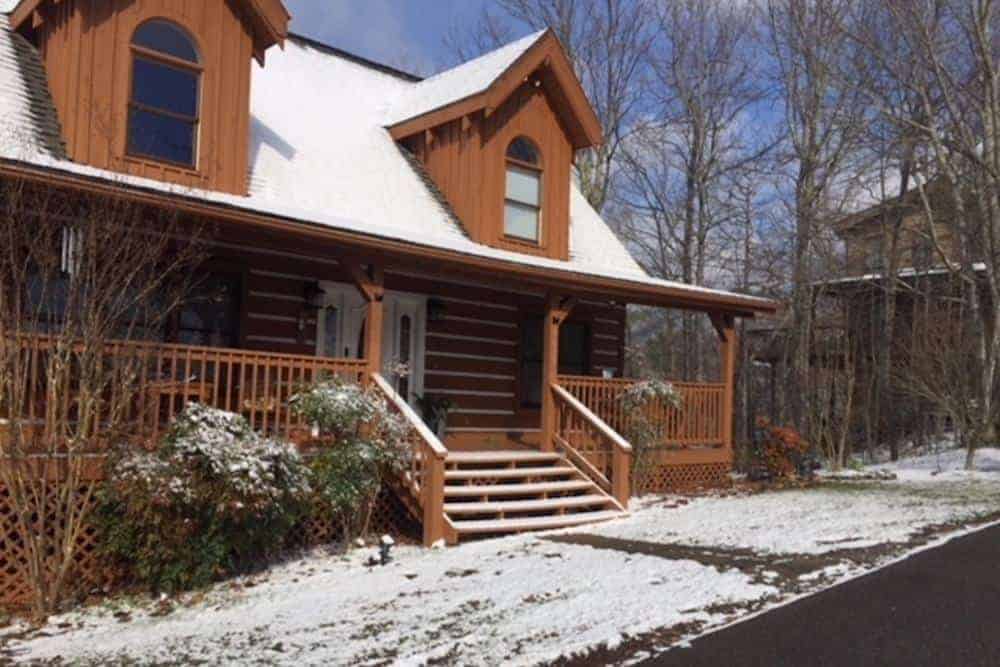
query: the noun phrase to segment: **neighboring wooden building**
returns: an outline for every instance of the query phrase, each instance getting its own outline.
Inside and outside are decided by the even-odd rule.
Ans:
[[[192,301],[175,327],[149,346],[168,378],[143,378],[143,395],[167,390],[245,414],[257,427],[291,436],[294,424],[286,403],[290,387],[329,369],[377,384],[411,423],[414,467],[397,486],[402,502],[423,526],[425,542],[575,524],[615,517],[628,506],[630,447],[618,433],[628,416],[620,413],[617,395],[634,380],[622,379],[627,303],[692,310],[711,318],[719,334],[723,373],[716,382],[680,385],[687,401],[682,411],[660,410],[672,433],[657,464],[662,488],[719,480],[731,469],[735,319],[776,312],[772,301],[658,280],[646,275],[572,182],[574,153],[600,143],[603,131],[554,33],[541,31],[425,81],[288,33],[289,16],[279,0],[20,0],[0,22],[0,110],[19,141],[0,144],[0,176],[171,208],[217,227],[201,286],[217,297]],[[453,401],[444,437],[429,432],[415,412],[422,396]],[[384,372],[391,359],[410,366],[406,378]]]
[[[929,385],[927,376],[940,371],[924,361],[954,352],[966,324],[956,321],[955,312],[963,282],[945,264],[962,265],[948,196],[932,184],[925,191],[933,213],[932,229],[919,191],[915,188],[904,195],[867,207],[842,219],[833,227],[844,246],[843,273],[816,282],[813,286],[815,327],[810,355],[812,370],[825,386],[852,387],[851,416],[855,441],[881,445],[908,440],[923,441],[938,432],[948,419],[925,398],[919,397],[914,384]],[[772,384],[781,375],[787,349],[785,331],[757,331],[755,357],[770,366]],[[880,356],[887,350],[888,387],[879,387]],[[983,265],[973,263],[973,269],[980,271]]]

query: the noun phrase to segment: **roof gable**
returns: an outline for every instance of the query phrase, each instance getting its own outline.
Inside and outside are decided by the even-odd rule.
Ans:
[[[254,41],[254,57],[263,64],[266,50],[276,44],[283,46],[287,36],[291,17],[281,0],[236,0],[236,5],[243,9],[247,20],[252,28]],[[16,31],[25,32],[38,28],[44,20],[42,11],[45,5],[52,3],[58,4],[62,0],[8,0],[0,5],[0,10],[10,11],[10,24]]]
[[[532,74],[540,73],[540,83],[544,85],[565,125],[574,148],[584,148],[600,144],[603,138],[600,123],[585,93],[559,40],[550,29],[534,33],[522,39],[416,84],[387,114],[386,125],[394,138],[400,139],[479,111],[484,111],[488,117]]]

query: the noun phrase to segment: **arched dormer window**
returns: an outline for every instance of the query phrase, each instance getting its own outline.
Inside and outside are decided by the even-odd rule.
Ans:
[[[187,32],[172,22],[156,19],[142,24],[134,33],[131,45],[132,53],[132,76],[129,106],[127,150],[130,155],[172,163],[191,168],[196,168],[199,118],[201,63],[196,45]]]
[[[504,231],[505,236],[519,240],[539,243],[541,237],[542,163],[538,149],[532,141],[522,136],[513,140],[508,147],[506,153],[506,191],[505,198]]]

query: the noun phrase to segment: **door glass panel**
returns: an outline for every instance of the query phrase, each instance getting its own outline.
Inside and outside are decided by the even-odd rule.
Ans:
[[[339,349],[338,340],[339,311],[335,308],[330,307],[324,309],[323,313],[324,335],[323,333],[322,350],[323,356],[330,357],[336,357]]]
[[[366,321],[363,321],[359,329],[357,345],[356,349],[357,351],[356,357],[359,359],[365,359],[366,325]],[[349,353],[344,356],[350,356]]]
[[[399,325],[399,339],[398,343],[399,355],[399,362],[406,366],[406,374],[399,376],[397,383],[397,390],[399,394],[408,400],[409,394],[409,373],[412,372],[411,361],[411,345],[412,325],[410,316],[404,315],[400,318]]]

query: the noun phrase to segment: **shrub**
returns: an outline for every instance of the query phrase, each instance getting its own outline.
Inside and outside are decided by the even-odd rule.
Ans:
[[[333,379],[304,389],[292,398],[292,406],[303,418],[317,427],[324,437],[325,445],[310,463],[310,479],[315,510],[331,516],[340,526],[345,540],[367,533],[383,482],[404,468],[409,452],[405,445],[408,426],[389,406],[378,390],[339,379]]]
[[[638,496],[645,493],[649,484],[654,451],[663,444],[666,438],[666,423],[655,410],[658,405],[681,409],[684,402],[680,393],[670,382],[653,379],[635,383],[623,391],[619,397],[624,413],[627,417],[625,436],[633,446],[632,473],[634,491]]]
[[[810,444],[793,428],[776,426],[764,417],[757,419],[757,432],[751,451],[751,477],[786,478],[800,471],[810,450]]]
[[[174,591],[202,586],[224,575],[244,571],[264,561],[282,547],[285,536],[298,519],[310,491],[307,469],[293,446],[260,437],[241,416],[192,403],[179,415],[155,453],[128,453],[111,463],[101,505],[102,546],[106,556],[127,569],[133,579],[157,591]]]

